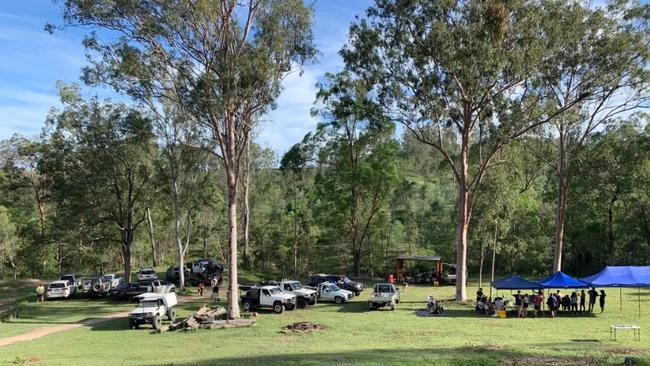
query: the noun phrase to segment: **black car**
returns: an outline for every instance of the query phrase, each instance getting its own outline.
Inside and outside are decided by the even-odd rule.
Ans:
[[[308,284],[311,286],[316,286],[323,282],[330,282],[337,285],[339,288],[347,290],[353,292],[357,297],[364,290],[364,286],[362,283],[353,281],[343,275],[320,274],[310,276]]]
[[[147,292],[145,287],[144,290],[136,281],[131,283],[123,283],[114,288],[109,291],[109,295],[112,299],[117,300],[128,300],[130,301],[136,296]]]
[[[167,280],[177,282],[179,279],[180,275],[179,266],[170,266],[167,270],[166,274]],[[184,270],[185,278],[187,278],[190,274],[190,269],[186,268]]]

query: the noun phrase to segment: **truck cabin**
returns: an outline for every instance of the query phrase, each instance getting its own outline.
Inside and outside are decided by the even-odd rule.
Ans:
[[[394,289],[394,287],[389,284],[379,284],[375,285],[373,292],[378,294],[379,293],[391,293],[395,292]]]
[[[299,281],[292,281],[290,282],[285,282],[283,286],[285,291],[297,291],[302,289],[303,288]]]

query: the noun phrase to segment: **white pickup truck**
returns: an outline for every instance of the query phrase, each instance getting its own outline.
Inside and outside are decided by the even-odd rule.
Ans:
[[[346,290],[341,289],[335,284],[328,282],[323,282],[316,287],[317,295],[318,300],[323,301],[334,302],[337,304],[342,304],[343,302],[350,301],[354,296],[353,292]]]
[[[162,317],[166,315],[170,322],[174,322],[176,317],[176,311],[174,307],[177,303],[177,298],[175,293],[145,293],[134,297],[139,300],[139,304],[129,314],[129,325],[131,329],[135,329],[144,323],[151,323],[154,329],[160,329],[162,325]]]
[[[290,310],[294,310],[296,306],[296,295],[285,293],[279,287],[272,285],[257,287],[251,287],[247,289],[245,293],[241,298],[242,309],[247,312],[254,310],[261,307],[272,307],[274,312],[278,314],[282,313],[285,309]]]
[[[316,290],[304,287],[302,285],[299,281],[293,280],[286,280],[286,279],[279,282],[271,281],[269,284],[278,286],[283,292],[295,295],[297,299],[297,304],[298,308],[305,308],[307,304],[310,305],[314,305],[317,301],[317,292]]]
[[[393,310],[395,309],[395,305],[400,302],[400,294],[393,284],[387,283],[379,283],[374,285],[373,292],[368,300],[369,309],[374,310],[381,307],[388,306]]]
[[[104,281],[108,283],[111,289],[116,287],[119,286],[123,279],[119,277],[115,274],[111,273],[112,274],[104,274],[103,277]]]

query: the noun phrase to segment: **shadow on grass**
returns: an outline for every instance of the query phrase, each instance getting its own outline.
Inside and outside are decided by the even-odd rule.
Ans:
[[[169,363],[168,365],[186,366],[207,365],[302,365],[306,366],[325,365],[353,365],[357,364],[372,365],[460,365],[468,366],[477,365],[492,365],[496,366],[509,365],[591,365],[596,364],[599,360],[593,357],[587,357],[544,355],[535,354],[506,349],[492,345],[469,345],[463,347],[455,348],[407,349],[376,349],[322,353],[288,354],[258,355],[252,356],[215,358],[193,361],[186,363]],[[150,365],[160,365],[165,363],[156,362]]]

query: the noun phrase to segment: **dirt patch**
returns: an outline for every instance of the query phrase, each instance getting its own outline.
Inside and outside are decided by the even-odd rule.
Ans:
[[[506,365],[556,365],[589,366],[600,365],[601,363],[599,360],[592,356],[585,355],[584,357],[571,357],[565,358],[553,356],[510,356],[503,359],[503,363]]]
[[[472,342],[468,342],[463,346],[459,347],[460,352],[487,352],[501,350],[505,349],[506,347],[502,345],[491,343],[487,343],[479,345],[470,343]]]
[[[280,331],[285,334],[298,333],[307,333],[311,332],[318,331],[325,329],[324,325],[308,322],[298,322],[286,326]]]
[[[32,356],[25,358],[17,357],[12,363],[16,365],[32,365],[37,363],[41,361],[42,360],[38,357],[34,356]]]

